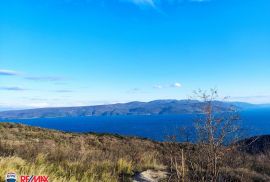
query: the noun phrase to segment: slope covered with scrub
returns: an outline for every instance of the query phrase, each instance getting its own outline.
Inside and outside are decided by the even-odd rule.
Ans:
[[[198,161],[204,163],[202,150],[203,146],[199,146],[191,144],[180,144],[168,142],[161,143],[139,138],[123,137],[116,135],[81,134],[69,133],[26,126],[25,125],[6,123],[0,123],[0,181],[4,181],[4,177],[7,172],[15,172],[19,175],[45,175],[49,176],[50,181],[60,182],[77,181],[84,182],[99,181],[103,182],[124,181],[132,181],[137,173],[151,169],[166,171],[169,175],[162,181],[177,181],[180,179],[178,171],[182,171],[181,166],[174,163],[181,164],[182,156],[181,151],[184,151],[185,167],[185,176],[180,176],[188,181],[202,181],[204,173],[207,169],[199,165]],[[270,155],[266,153],[253,155],[247,153],[235,151],[224,148],[227,152],[225,154],[225,160],[220,163],[221,167],[220,176],[220,181],[270,181]]]

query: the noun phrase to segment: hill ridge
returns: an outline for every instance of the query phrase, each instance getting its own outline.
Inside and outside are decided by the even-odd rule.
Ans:
[[[25,119],[40,118],[63,117],[67,117],[90,116],[102,116],[125,115],[154,115],[177,114],[186,114],[201,113],[203,103],[199,101],[195,100],[155,100],[148,102],[142,102],[136,101],[125,103],[120,103],[105,105],[82,106],[74,107],[60,107],[40,108],[34,109],[20,110],[4,111],[0,112],[0,119]],[[256,107],[255,105],[246,103],[239,103],[227,102],[215,101],[215,106],[226,109],[232,105],[240,109],[245,108],[249,108]]]

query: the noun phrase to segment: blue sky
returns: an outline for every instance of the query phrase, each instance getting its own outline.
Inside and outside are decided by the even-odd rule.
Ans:
[[[232,100],[245,101],[255,103],[270,103],[270,0],[264,0],[95,0],[0,0],[0,107],[11,108],[46,107],[56,106],[87,105],[133,101],[133,100],[146,101],[157,99],[184,99],[191,95],[193,90],[202,89],[217,88],[222,96],[230,96]]]

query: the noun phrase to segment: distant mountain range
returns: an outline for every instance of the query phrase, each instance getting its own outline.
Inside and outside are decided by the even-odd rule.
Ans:
[[[14,110],[18,110],[18,108],[16,109],[12,107],[1,107],[0,105],[0,112],[3,111],[9,111]]]
[[[93,106],[71,107],[46,108],[10,111],[4,111],[0,112],[0,119],[21,119],[40,118],[63,117],[93,116],[101,116],[124,115],[154,115],[177,114],[184,114],[201,113],[203,103],[195,100],[156,100],[149,102],[132,102],[120,104],[100,105]],[[231,106],[235,106],[239,109],[243,109],[252,108],[258,107],[258,105],[248,104],[250,103],[234,102],[225,102],[215,101],[214,103],[216,107],[221,109],[225,109]]]

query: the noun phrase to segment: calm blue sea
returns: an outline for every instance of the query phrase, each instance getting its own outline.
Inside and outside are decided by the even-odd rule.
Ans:
[[[80,117],[51,118],[32,119],[16,120],[8,120],[8,121],[46,128],[59,130],[71,132],[86,132],[107,133],[118,134],[128,136],[135,136],[152,139],[152,140],[163,141],[166,135],[171,135],[177,133],[179,127],[192,127],[192,121],[197,118],[196,115],[192,115],[168,115],[146,116],[102,116]],[[255,109],[243,111],[241,113],[242,124],[243,128],[245,128],[249,135],[255,135],[270,134],[270,108],[264,108],[262,109]]]

